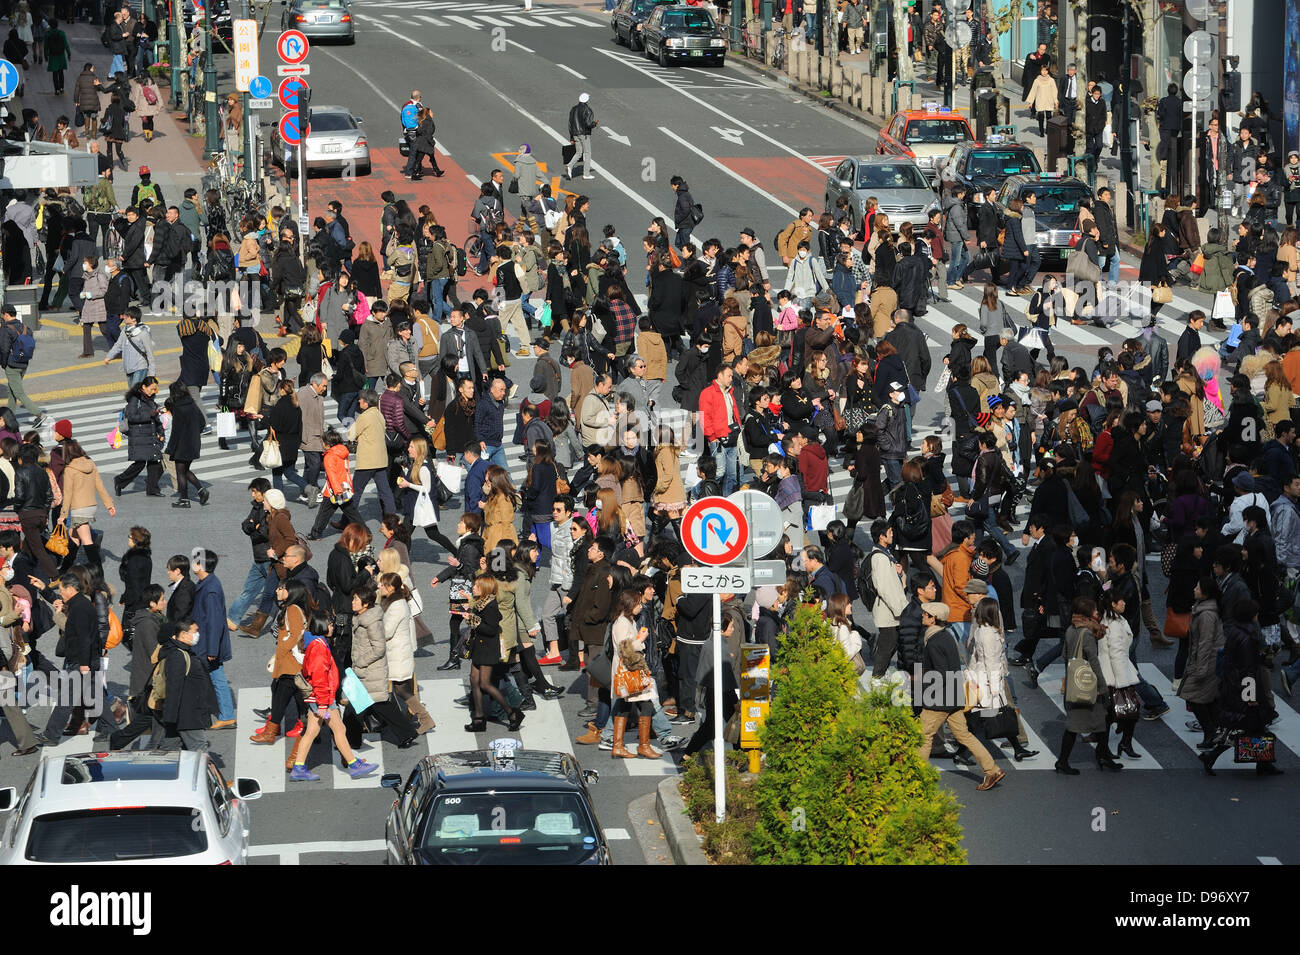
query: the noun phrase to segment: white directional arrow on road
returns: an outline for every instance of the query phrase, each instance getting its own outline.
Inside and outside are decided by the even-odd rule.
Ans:
[[[616,141],[626,146],[630,146],[630,139],[613,131],[613,130],[607,127],[601,127]]]
[[[713,126],[712,130],[725,140],[734,144],[743,146],[742,132],[738,130]]]

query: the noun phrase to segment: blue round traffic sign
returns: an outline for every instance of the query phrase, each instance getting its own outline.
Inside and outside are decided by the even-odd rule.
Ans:
[[[272,95],[273,87],[271,80],[267,77],[263,75],[257,75],[250,80],[248,91],[251,97],[258,99],[263,99],[268,98]]]
[[[285,110],[296,110],[298,106],[298,91],[308,87],[308,83],[300,77],[287,77],[279,84],[278,93],[279,102]]]
[[[19,69],[10,61],[6,59],[0,59],[0,99],[7,99],[14,95],[20,83],[21,75]]]
[[[703,564],[713,566],[731,563],[743,554],[749,542],[749,524],[741,508],[735,503],[723,497],[705,497],[696,502],[687,509],[682,518],[681,535],[683,546],[691,557]]]
[[[299,117],[296,112],[283,114],[279,124],[279,131],[282,142],[289,146],[299,146],[302,138],[302,131],[299,126]]]

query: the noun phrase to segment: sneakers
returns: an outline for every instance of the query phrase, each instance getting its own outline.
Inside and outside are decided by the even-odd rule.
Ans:
[[[1190,730],[1196,732],[1202,732],[1203,730],[1202,726],[1197,719],[1185,721],[1185,726]]]
[[[320,781],[320,776],[306,769],[305,765],[301,764],[295,764],[290,774],[290,780],[295,781]]]
[[[593,180],[597,177],[584,171],[582,178],[585,180]]]
[[[201,506],[205,506],[208,504],[210,497],[210,490],[207,488],[201,488],[197,495]]]
[[[598,750],[609,751],[613,750],[613,743],[612,732],[610,735],[602,737],[598,745]]]
[[[368,775],[374,772],[378,769],[378,765],[369,763],[357,757],[347,768],[347,772],[350,777],[354,779],[360,778]]]
[[[1142,715],[1143,720],[1152,721],[1161,719],[1164,715],[1170,711],[1170,707],[1166,704],[1162,704],[1155,708],[1150,708],[1144,711]]]
[[[670,723],[676,725],[684,725],[693,724],[695,721],[694,716],[680,711],[678,714],[670,718]]]

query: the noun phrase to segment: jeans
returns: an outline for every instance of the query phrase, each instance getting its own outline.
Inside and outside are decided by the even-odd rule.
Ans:
[[[241,591],[232,604],[228,608],[228,617],[237,624],[241,622],[244,615],[256,599],[258,602],[257,612],[268,613],[272,610],[272,599],[267,597],[265,590],[268,570],[271,566],[269,562],[252,562]]]
[[[886,458],[881,460],[884,468],[884,488],[886,492],[901,482],[901,475],[902,459]]]
[[[449,307],[444,298],[447,279],[431,279],[427,282],[428,287],[427,291],[430,303],[431,317],[434,322],[441,324],[449,311]]]
[[[300,495],[306,492],[307,484],[293,465],[288,465],[272,469],[272,484],[274,489],[281,490],[286,477],[294,484],[298,485]]]
[[[1120,278],[1120,256],[1117,250],[1115,253],[1109,256],[1107,266],[1108,272],[1107,279],[1109,283],[1113,285],[1118,283]]]
[[[302,451],[305,463],[304,468],[304,480],[305,488],[314,489],[318,487],[318,480],[323,468],[323,452],[311,451]]]
[[[359,392],[338,394],[337,401],[338,417],[339,421],[355,420],[359,411]]]
[[[504,451],[503,445],[487,445],[484,450],[484,455],[491,463],[499,466],[508,471],[508,466]]]
[[[109,72],[110,77],[120,72],[125,72],[126,65],[124,56],[120,54],[114,54],[111,61]]]
[[[678,229],[676,233],[675,243],[678,248],[684,248],[691,244],[692,225],[687,227]]]
[[[817,33],[817,18],[816,13],[810,13],[805,11],[803,24],[805,31],[805,35],[809,43],[814,43]]]
[[[954,242],[950,244],[951,253],[946,275],[946,281],[949,286],[962,277],[965,268],[969,266],[971,260],[970,251],[964,242]]]
[[[40,414],[40,410],[25,390],[23,379],[24,369],[10,367],[5,369],[5,377],[11,402],[16,401],[31,415],[36,416]]]
[[[999,526],[996,519],[999,505],[988,504],[988,513],[982,524],[983,530],[994,538],[1002,548],[1005,555],[1009,557],[1016,552],[1013,546]]]
[[[235,710],[233,696],[222,665],[217,665],[211,669],[209,675],[216,695],[218,706],[217,720],[231,720],[235,718]]]
[[[737,449],[735,445],[729,447],[720,441],[711,441],[710,450],[718,463],[718,476],[722,483],[723,496],[733,494],[738,485],[738,462]]]
[[[490,258],[495,252],[495,243],[491,233],[488,229],[480,228],[479,235],[482,245],[481,251],[477,267],[478,274],[486,274]]]

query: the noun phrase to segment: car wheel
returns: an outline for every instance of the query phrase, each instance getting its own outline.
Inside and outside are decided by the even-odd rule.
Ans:
[[[365,165],[357,167],[356,174],[359,176],[369,176],[371,173],[372,166],[368,161]]]
[[[669,62],[666,49],[661,43],[658,53],[658,62],[660,66],[665,68],[669,66]]]

